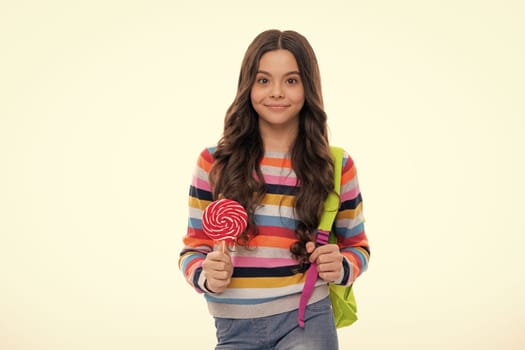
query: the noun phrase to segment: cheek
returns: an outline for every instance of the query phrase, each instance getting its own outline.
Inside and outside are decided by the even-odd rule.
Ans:
[[[252,88],[250,94],[250,96],[252,104],[256,104],[257,103],[261,100],[262,96],[261,92],[257,89]]]
[[[297,91],[291,96],[296,104],[304,104],[305,99],[304,94],[304,89],[303,91],[302,89]]]
[[[261,101],[258,94],[252,90],[250,94],[250,100],[252,108],[254,109],[257,114],[261,113],[260,112],[261,104],[260,106],[260,101]]]

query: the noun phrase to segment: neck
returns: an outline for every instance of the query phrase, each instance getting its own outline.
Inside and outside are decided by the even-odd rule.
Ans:
[[[265,152],[289,152],[294,144],[298,134],[299,124],[299,118],[298,116],[282,123],[274,123],[268,122],[262,118],[259,118],[259,129]]]
[[[273,127],[271,128],[267,128],[261,125],[260,126],[260,132],[265,152],[289,152],[293,145],[297,136],[298,131],[298,127],[292,128],[288,127],[278,128]]]

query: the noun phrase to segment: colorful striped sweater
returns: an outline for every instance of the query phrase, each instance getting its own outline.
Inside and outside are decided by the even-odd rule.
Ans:
[[[224,292],[215,294],[206,290],[204,286],[205,277],[202,271],[202,264],[208,252],[212,251],[214,244],[203,234],[201,218],[203,211],[213,199],[208,175],[214,160],[212,147],[201,151],[192,179],[189,196],[189,216],[187,233],[183,239],[184,247],[180,255],[179,266],[189,284],[195,288],[197,292],[204,293],[211,315],[216,317],[239,318],[250,318],[267,316],[297,309],[306,274],[305,268],[301,269],[290,253],[290,245],[296,241],[294,230],[296,226],[293,207],[296,177],[291,165],[291,159],[284,153],[266,153],[260,164],[266,186],[266,193],[259,208],[255,211],[255,222],[259,233],[250,242],[248,247],[238,246],[230,253],[234,269],[230,285]],[[343,255],[343,278],[336,283],[350,285],[367,268],[370,252],[367,238],[365,233],[362,209],[362,199],[359,187],[354,162],[346,151],[343,160],[341,183],[340,208],[334,226],[340,248]],[[319,278],[309,303],[317,302],[328,295],[327,283]]]

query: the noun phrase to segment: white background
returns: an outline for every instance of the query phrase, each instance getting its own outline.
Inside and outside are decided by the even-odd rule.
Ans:
[[[242,55],[256,34],[270,28],[298,30],[309,39],[319,59],[332,143],[346,148],[357,162],[372,253],[369,270],[355,284],[361,320],[339,333],[341,349],[517,349],[525,347],[524,324],[524,215],[525,47],[524,4],[520,1],[328,1],[324,2],[292,1],[237,2],[227,1],[32,1],[2,2],[0,13],[0,350],[211,349],[215,343],[214,327],[203,300],[185,282],[176,265],[186,227],[188,184],[198,152],[219,138],[225,111],[233,99]]]

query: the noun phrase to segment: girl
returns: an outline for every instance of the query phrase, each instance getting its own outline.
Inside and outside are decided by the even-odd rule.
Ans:
[[[361,200],[354,163],[346,152],[343,161],[340,200],[340,207],[334,226],[339,243],[316,247],[314,241],[325,198],[334,188],[334,167],[329,146],[318,64],[313,50],[305,37],[294,31],[267,30],[258,35],[249,46],[242,62],[236,97],[226,113],[223,135],[216,146],[204,149],[199,156],[189,195],[190,218],[179,265],[190,285],[205,296],[210,313],[215,319],[218,343],[216,349],[308,349],[329,350],[338,348],[337,335],[329,298],[328,283],[350,285],[367,267],[369,256],[368,241],[364,231]],[[219,197],[237,200],[248,211],[249,225],[238,239],[235,248],[228,251],[214,250],[213,243],[202,231],[202,213],[209,203]],[[307,269],[315,261],[320,275],[307,305],[304,328],[299,327],[297,320],[299,301]]]

